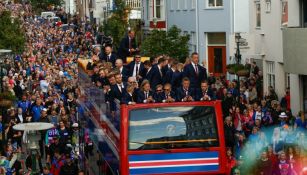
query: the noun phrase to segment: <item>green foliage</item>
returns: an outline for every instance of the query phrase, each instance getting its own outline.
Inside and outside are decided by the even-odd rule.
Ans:
[[[229,73],[231,74],[235,74],[239,71],[243,71],[243,70],[245,71],[249,71],[249,68],[246,64],[246,66],[242,64],[228,64],[226,67]]]
[[[39,13],[43,11],[49,10],[48,9],[51,5],[58,6],[62,5],[64,1],[62,0],[30,0],[32,6],[34,11],[38,12]]]
[[[16,17],[12,23],[11,12],[9,11],[3,11],[0,15],[0,49],[10,49],[15,53],[19,53],[23,52],[25,43],[25,37],[24,32],[21,26],[21,21],[17,18]]]
[[[159,55],[168,55],[174,58],[178,59],[182,62],[184,62],[189,53],[189,49],[188,44],[190,37],[189,35],[181,35],[181,31],[178,27],[174,26],[172,26],[167,32],[165,31],[155,30],[151,31],[148,37],[144,40],[142,44],[141,49],[143,55],[148,56],[155,57]]]
[[[115,2],[114,3],[116,8],[112,13],[111,17],[105,20],[103,26],[103,30],[105,34],[105,35],[110,36],[113,38],[113,43],[115,50],[119,45],[122,38],[123,38],[127,31],[128,25],[128,13],[129,11],[126,6],[125,1],[121,0],[115,0]]]
[[[1,100],[5,100],[16,101],[17,100],[16,96],[11,93],[12,92],[7,91],[6,92],[0,93],[0,98]]]

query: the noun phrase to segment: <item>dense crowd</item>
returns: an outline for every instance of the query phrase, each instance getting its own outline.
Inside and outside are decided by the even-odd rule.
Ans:
[[[227,152],[227,174],[243,174],[284,175],[301,174],[306,165],[305,142],[306,123],[303,111],[296,116],[291,113],[289,88],[286,92],[284,97],[278,97],[272,87],[268,87],[268,93],[263,93],[262,73],[254,61],[250,63],[250,76],[230,81],[224,76],[215,76],[212,72],[208,75],[204,65],[199,64],[199,55],[195,52],[182,64],[176,59],[166,55],[157,56],[142,62],[138,47],[135,42],[134,31],[129,31],[127,35],[121,42],[116,54],[111,45],[95,46],[97,44],[104,44],[103,40],[95,38],[97,34],[95,27],[86,22],[82,22],[78,17],[74,17],[71,21],[72,26],[65,30],[53,21],[39,19],[32,13],[30,4],[10,4],[0,3],[0,12],[4,10],[12,10],[16,16],[20,16],[26,33],[27,40],[25,52],[17,56],[12,63],[8,58],[5,62],[5,74],[3,83],[5,91],[14,94],[18,99],[16,106],[2,112],[0,134],[2,153],[0,159],[1,174],[21,174],[26,171],[30,174],[59,175],[83,174],[74,158],[72,158],[71,150],[67,145],[77,146],[79,139],[79,121],[77,117],[77,99],[80,94],[77,84],[78,75],[77,64],[78,58],[90,60],[86,67],[93,83],[104,92],[106,99],[113,111],[116,107],[114,101],[118,101],[124,104],[131,105],[138,103],[162,103],[221,100],[222,104]],[[22,145],[23,133],[12,129],[15,124],[27,122],[46,122],[54,124],[54,128],[42,133],[42,139],[39,151],[28,151]],[[85,133],[86,146],[87,150],[91,150],[91,141]],[[65,12],[60,9],[56,12],[59,16],[65,17]],[[27,155],[26,161],[19,157],[22,153]],[[129,62],[126,58],[133,55],[133,61]]]

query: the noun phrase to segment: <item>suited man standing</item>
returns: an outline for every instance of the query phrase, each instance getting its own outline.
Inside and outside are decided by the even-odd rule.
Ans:
[[[132,31],[129,31],[127,36],[124,37],[121,41],[118,51],[118,55],[126,64],[126,58],[133,55],[140,50],[137,47],[135,39],[135,32],[131,30]]]
[[[158,64],[153,66],[151,72],[152,70],[152,73],[150,77],[148,77],[148,80],[150,81],[150,85],[153,89],[154,88],[159,84],[162,84],[163,83],[162,78],[163,80],[163,75],[162,68],[165,66],[166,62],[164,58],[163,57],[158,60]]]
[[[103,53],[101,52],[101,48],[97,46],[94,48],[94,55],[98,56],[100,61],[101,60],[103,59]]]
[[[202,81],[201,84],[201,88],[202,89],[198,90],[196,97],[198,101],[208,101],[213,100],[213,92],[211,88],[209,86],[207,81]]]
[[[111,46],[106,46],[105,49],[105,53],[102,58],[103,61],[107,62],[111,62],[114,68],[115,65],[115,62],[117,58],[117,56],[115,53],[114,54]]]
[[[125,82],[127,82],[128,77],[129,73],[127,68],[123,66],[123,62],[122,59],[117,59],[115,62],[115,66],[122,76],[122,80]]]
[[[137,82],[142,81],[142,74],[144,70],[144,65],[141,61],[141,56],[139,55],[135,55],[134,57],[134,61],[133,61],[127,65],[127,66],[129,73],[129,77],[135,77],[137,81]]]
[[[199,65],[199,57],[198,53],[194,52],[191,56],[191,63],[185,66],[184,69],[183,73],[184,77],[188,77],[190,81],[192,89],[193,88],[198,88],[200,87],[200,83],[204,80],[207,80],[207,72],[206,68],[203,67]]]

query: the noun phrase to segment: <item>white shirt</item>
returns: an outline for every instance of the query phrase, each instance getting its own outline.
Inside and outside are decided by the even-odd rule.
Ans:
[[[137,74],[136,69],[138,66],[138,75],[140,71],[140,63],[135,63],[134,70],[133,71],[133,75],[131,76],[136,77]]]
[[[23,118],[22,114],[18,114],[18,117],[20,121],[20,123],[23,123]]]
[[[194,68],[194,69],[196,73],[196,67],[197,65],[196,64],[192,62],[192,64]],[[197,69],[198,71],[198,68]]]

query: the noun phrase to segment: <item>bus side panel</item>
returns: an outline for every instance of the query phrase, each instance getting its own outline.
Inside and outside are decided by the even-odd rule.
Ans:
[[[215,106],[216,115],[217,121],[217,125],[219,133],[220,149],[220,166],[220,171],[222,172],[226,172],[226,154],[225,141],[224,136],[225,138],[224,132],[223,115],[221,105],[221,101],[216,101],[214,106]]]
[[[109,144],[107,142],[105,135],[101,129],[96,127],[93,120],[89,118],[88,122],[88,126],[90,129],[90,135],[97,149],[102,156],[101,156],[104,162],[103,161],[103,166],[107,165],[113,172],[116,175],[119,170],[119,160],[112,149],[111,149]]]
[[[128,152],[127,154],[128,146],[128,141],[127,143],[128,137],[128,116],[129,116],[127,107],[126,105],[122,105],[121,108],[121,118],[120,129],[121,127],[120,134],[120,175],[129,175],[128,158]]]

